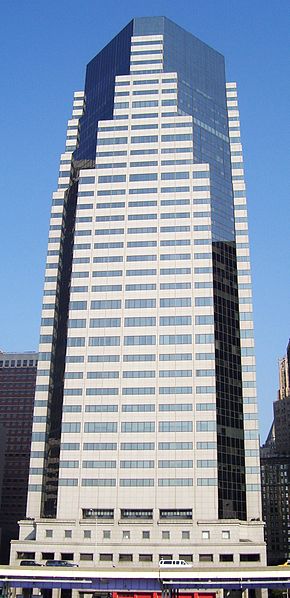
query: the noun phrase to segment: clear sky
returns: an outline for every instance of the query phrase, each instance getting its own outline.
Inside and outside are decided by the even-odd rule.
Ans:
[[[287,68],[290,16],[290,3],[286,0],[85,0],[3,0],[1,7],[0,39],[1,49],[1,178],[0,239],[1,249],[0,272],[0,348],[5,351],[37,350],[51,194],[56,188],[60,152],[64,152],[66,121],[70,117],[73,92],[84,88],[85,64],[134,16],[165,15],[225,55],[228,81],[237,81],[238,86],[248,194],[251,251],[254,289],[255,329],[257,353],[257,373],[261,426],[261,438],[263,442],[272,420],[272,403],[275,399],[278,381],[277,368],[278,358],[284,354],[289,335],[289,169],[286,156],[289,148],[289,73]]]

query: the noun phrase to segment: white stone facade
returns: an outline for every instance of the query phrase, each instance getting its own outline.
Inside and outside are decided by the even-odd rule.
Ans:
[[[42,318],[27,516],[20,526],[20,539],[12,545],[11,562],[16,562],[25,552],[33,552],[38,563],[46,559],[48,553],[88,565],[118,564],[157,565],[161,555],[186,559],[200,565],[235,565],[247,561],[247,555],[258,554],[260,564],[266,563],[260,500],[259,454],[252,328],[252,306],[245,189],[241,142],[236,142],[239,120],[235,84],[228,84],[227,90],[237,242],[242,349],[248,521],[218,520],[218,497],[213,300],[210,168],[208,163],[195,164],[192,134],[194,125],[192,116],[177,114],[177,73],[162,72],[162,52],[156,67],[149,62],[157,56],[146,53],[151,74],[141,74],[136,53],[131,58],[131,75],[116,77],[114,120],[99,121],[96,168],[80,170],[76,218],[64,391],[57,519],[40,519],[44,437],[46,428],[51,346],[56,306],[64,199],[70,181],[72,153],[78,144],[78,123],[85,107],[84,92],[75,93],[72,118],[68,123],[66,150],[61,156],[59,186],[53,197]],[[162,36],[132,37],[132,50],[143,51],[164,49]]]

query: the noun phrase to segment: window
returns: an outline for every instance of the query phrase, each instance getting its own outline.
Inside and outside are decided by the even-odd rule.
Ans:
[[[162,531],[162,539],[165,540],[169,540],[170,538],[170,531]]]
[[[182,540],[189,540],[190,538],[190,531],[182,531],[181,537],[182,535]]]
[[[103,539],[110,539],[111,537],[111,531],[109,530],[103,530]]]
[[[108,486],[112,487],[116,486],[116,480],[114,479],[103,479],[87,478],[82,480],[81,485],[84,487],[92,487],[97,486],[101,487]]]
[[[192,320],[191,316],[161,316],[160,319],[160,326],[170,326],[187,325],[191,325],[192,321]]]
[[[191,377],[192,375],[192,370],[160,370],[159,375],[161,377]]]
[[[66,560],[73,560],[74,558],[74,554],[72,553],[61,553],[61,559]]]
[[[122,389],[122,394],[125,395],[154,395],[155,393],[155,388],[153,387],[147,387],[144,386],[140,387],[126,387]]]
[[[155,422],[122,422],[121,425],[121,431],[124,432],[133,432],[131,433],[140,432],[144,433],[147,432],[154,432],[155,430]]]
[[[222,562],[232,562],[234,561],[234,557],[233,554],[220,554],[219,557],[219,561]]]
[[[150,308],[155,308],[156,306],[156,299],[127,299],[125,302],[125,308],[129,308],[130,309],[135,308],[139,309]]]
[[[193,479],[191,478],[160,478],[158,481],[158,486],[193,486]]]
[[[120,463],[120,467],[123,468],[134,468],[132,469],[139,468],[153,468],[154,466],[154,461],[152,460],[144,460],[136,461],[138,460],[126,461],[122,461],[121,459]]]
[[[123,357],[123,361],[125,362],[144,361],[154,361],[156,360],[156,356],[153,354],[134,354],[130,355],[124,355]]]
[[[86,539],[90,539],[91,537],[91,530],[84,530],[83,535],[85,540]]]
[[[192,336],[191,334],[188,334],[184,335],[160,335],[160,343],[161,345],[182,344],[192,344]]]
[[[129,178],[129,180],[134,182],[137,181],[158,180],[157,179],[158,177],[157,173],[141,173],[137,174],[131,174]]]
[[[150,290],[155,290],[156,288],[156,284],[154,283],[140,283],[136,284],[127,284],[125,288],[126,291],[131,291]]]
[[[150,539],[150,531],[149,531],[145,530],[147,531],[142,531],[142,539]]]
[[[125,317],[124,320],[124,326],[127,327],[132,327],[136,326],[138,327],[151,326],[155,326],[156,324],[156,318],[154,317]]]
[[[158,468],[174,468],[178,469],[183,468],[192,468],[193,466],[193,461],[191,460],[171,460],[165,459],[167,460],[158,460]]]
[[[122,538],[127,540],[130,539],[130,531],[123,531],[122,534]]]
[[[119,562],[133,562],[133,555],[131,554],[119,554]]]
[[[193,426],[192,421],[162,421],[160,422],[159,423],[159,432],[192,432],[192,428]]]
[[[156,337],[153,335],[149,335],[147,336],[144,335],[140,336],[125,336],[124,339],[124,344],[125,346],[136,345],[155,345],[156,343]]]
[[[149,135],[145,136],[132,136],[131,139],[131,143],[148,143],[157,142],[158,140],[158,135]],[[155,103],[158,105],[158,102]],[[137,103],[139,102],[134,102]]]
[[[151,509],[121,509],[121,519],[147,519],[152,520],[153,518],[153,510]]]
[[[109,553],[100,553],[99,560],[102,561],[113,561],[113,554]]]
[[[202,562],[213,562],[213,554],[199,554],[199,561]]]
[[[112,433],[117,432],[117,423],[115,422],[86,422],[84,428],[85,432],[92,433]]]
[[[101,347],[108,346],[119,346],[120,344],[120,337],[114,336],[108,336],[104,337],[89,337],[89,346],[97,346]]]
[[[191,554],[179,554],[179,558],[180,560],[184,560],[189,563],[192,562],[193,562],[193,555]]]
[[[80,428],[81,424],[77,422],[69,422],[67,423],[63,423],[62,426],[62,432],[66,433],[80,433]],[[52,537],[51,535],[50,537]]]
[[[240,562],[257,562],[261,560],[261,557],[259,553],[250,553],[248,554],[240,554]]]
[[[192,394],[192,387],[190,386],[180,386],[176,387],[160,387],[159,389],[159,393],[162,394]]]
[[[120,486],[123,487],[150,487],[154,486],[154,479],[149,479],[147,478],[143,479],[141,478],[135,479],[129,478],[131,479],[120,479]]]
[[[65,538],[72,538],[72,530],[65,530]]]
[[[228,530],[222,530],[222,539],[230,539],[230,531]]]
[[[129,269],[131,270],[126,270],[126,275],[129,276],[155,276],[157,273],[156,269]]]
[[[152,562],[153,560],[153,555],[151,554],[139,554],[139,562]]]
[[[80,561],[93,561],[93,557],[94,557],[93,553],[80,553]]]
[[[45,530],[45,536],[48,538],[52,538],[53,536],[53,530],[49,529]]]
[[[131,451],[142,450],[142,451],[147,450],[154,450],[155,448],[155,444],[151,442],[135,442],[129,443],[131,442],[124,442],[126,443],[121,443],[121,447],[120,445],[121,450],[127,450]]]
[[[98,519],[113,519],[114,517],[114,509],[97,509],[90,508],[86,509],[83,509],[83,518]]]
[[[160,509],[159,513],[160,517],[160,519],[192,519],[192,510],[190,509]]]
[[[83,450],[94,451],[106,450],[110,451],[117,450],[117,443],[113,443],[109,442],[108,443],[102,442],[98,443],[84,443],[83,446]]]

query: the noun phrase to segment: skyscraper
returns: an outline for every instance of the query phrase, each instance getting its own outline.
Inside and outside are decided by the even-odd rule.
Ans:
[[[13,544],[13,560],[34,553],[37,560],[56,557],[99,563],[158,563],[160,556],[179,556],[195,563],[264,562],[263,526],[261,520],[259,462],[251,286],[245,188],[236,83],[226,83],[223,56],[164,17],[135,18],[87,65],[85,91],[75,92],[72,117],[68,124],[65,152],[61,156],[58,190],[53,194],[41,327],[27,516],[35,520],[22,521],[19,542]]]
[[[279,362],[279,383],[278,398],[273,404],[274,420],[265,443],[261,448],[262,497],[262,510],[265,523],[265,534],[267,546],[267,560],[270,565],[282,563],[290,557],[290,540],[289,536],[290,506],[289,496],[290,484],[290,435],[289,431],[290,417],[290,394],[289,390],[290,368],[290,342],[288,342],[286,354]]]

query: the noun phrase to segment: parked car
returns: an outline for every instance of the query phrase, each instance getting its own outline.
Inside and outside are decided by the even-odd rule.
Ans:
[[[47,560],[45,564],[45,566],[58,567],[78,567],[78,564],[64,560]]]
[[[177,560],[161,559],[159,562],[159,567],[189,567],[193,566],[189,563],[183,560]]]
[[[32,560],[26,559],[28,560],[21,560],[19,564],[21,565],[19,566],[25,566],[29,567],[34,566],[42,566],[42,565],[33,560]]]

